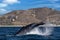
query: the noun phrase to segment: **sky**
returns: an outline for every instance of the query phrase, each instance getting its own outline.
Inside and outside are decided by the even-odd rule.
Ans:
[[[60,10],[60,0],[0,0],[0,15],[3,14],[10,12],[14,10],[26,10],[31,8],[35,8],[46,7],[55,9]]]

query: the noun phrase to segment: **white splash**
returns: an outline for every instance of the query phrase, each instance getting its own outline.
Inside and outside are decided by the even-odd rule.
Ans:
[[[42,26],[39,26],[30,31],[30,32],[27,32],[26,34],[37,34],[37,35],[48,36],[48,35],[51,35],[54,29],[53,27],[50,27],[50,26],[53,26],[53,24],[47,23],[42,27],[46,29],[43,29],[43,31],[41,29],[38,28]],[[49,27],[48,27],[49,26]]]
[[[47,36],[51,34],[53,30],[53,28],[47,27],[45,27],[44,32],[40,29],[37,27],[35,28],[29,32],[25,33],[28,34],[35,34],[45,36]]]
[[[43,35],[47,36],[52,34],[53,30],[53,28],[49,27],[45,27],[44,32],[43,32],[39,30],[37,31],[39,31],[39,35]]]

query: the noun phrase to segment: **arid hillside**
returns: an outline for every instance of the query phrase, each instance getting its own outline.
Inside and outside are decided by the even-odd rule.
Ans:
[[[2,16],[0,16],[0,25],[24,25],[22,26],[27,25],[32,23],[36,23],[45,22],[43,23],[49,22],[55,24],[60,25],[60,11],[50,8],[44,8],[46,7],[42,8],[34,8],[26,10],[19,10],[13,11],[9,13],[7,13]]]

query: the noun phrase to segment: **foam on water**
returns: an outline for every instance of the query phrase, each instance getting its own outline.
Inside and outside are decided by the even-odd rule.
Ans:
[[[44,28],[43,31],[39,28],[41,27],[35,27],[34,29],[29,32],[25,33],[28,35],[29,34],[35,34],[45,36],[51,35],[54,29],[53,27],[42,27]],[[51,25],[50,26],[54,24],[47,24],[47,26]],[[45,23],[45,25],[46,25],[46,24]]]
[[[37,27],[38,28],[35,28],[29,32],[25,33],[28,34],[35,34],[45,36],[47,36],[51,34],[53,30],[53,28],[51,28],[45,27],[44,32]]]

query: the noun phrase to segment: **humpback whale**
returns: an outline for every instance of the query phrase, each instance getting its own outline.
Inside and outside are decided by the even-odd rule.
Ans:
[[[38,27],[40,25],[44,25],[46,23],[41,22],[39,23],[33,23],[21,28],[19,31],[14,34],[15,35],[24,35],[28,32],[35,28],[36,27]]]
[[[53,27],[51,28],[52,27],[40,27],[40,31],[39,28],[39,26],[42,25],[46,25],[45,23],[41,22],[39,23],[33,23],[21,28],[19,31],[14,34],[14,35],[21,36],[19,35],[24,35],[35,34],[42,35],[46,35],[44,36],[50,35],[53,30]],[[44,30],[42,32],[41,28]],[[50,25],[46,24],[48,25],[48,26]]]

